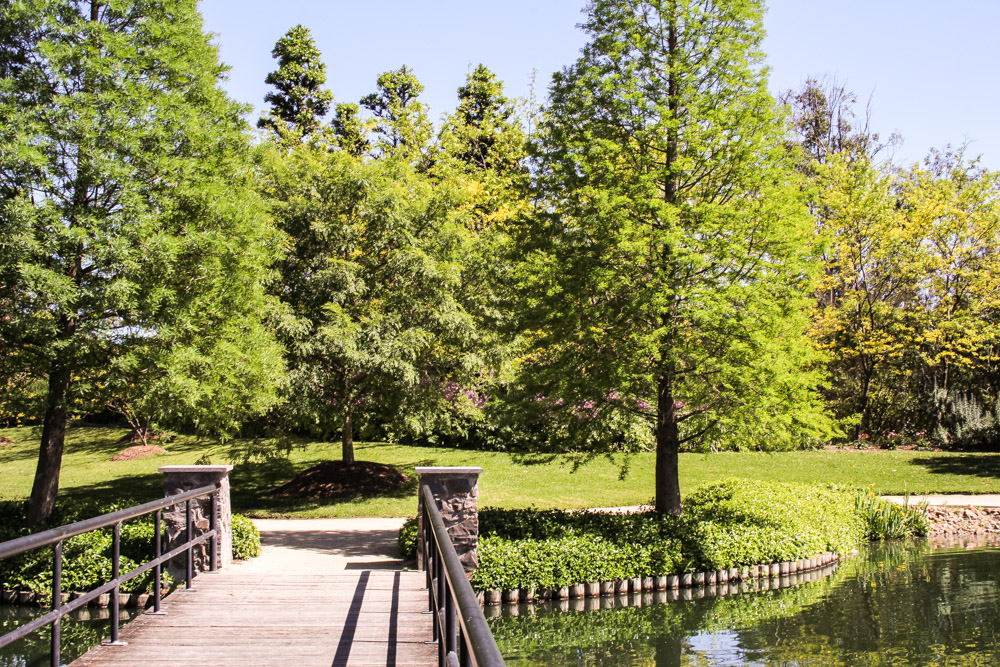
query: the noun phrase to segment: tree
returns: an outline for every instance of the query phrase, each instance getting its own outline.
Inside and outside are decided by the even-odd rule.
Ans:
[[[409,67],[405,66],[382,74],[377,79],[377,91],[366,96],[361,101],[361,105],[374,115],[374,132],[377,137],[375,144],[379,155],[397,155],[416,161],[432,137],[432,127],[427,115],[426,106],[417,99],[424,89]]]
[[[28,522],[39,523],[51,513],[56,498],[67,420],[79,401],[93,401],[116,385],[151,415],[217,432],[231,430],[246,413],[260,412],[274,402],[283,367],[278,348],[263,321],[269,307],[263,284],[278,246],[247,166],[251,156],[240,107],[228,99],[219,86],[224,70],[202,26],[195,0],[89,3],[61,1],[3,3],[1,12],[19,31],[4,31],[0,55],[0,203],[0,305],[0,341],[6,355],[0,380],[18,373],[45,380],[39,461],[28,509]]]
[[[337,144],[343,150],[356,157],[362,156],[369,150],[370,146],[363,121],[359,118],[360,108],[357,104],[343,103],[337,105],[332,123],[333,134],[337,137]]]
[[[471,403],[478,399],[468,391],[483,365],[475,350],[476,323],[460,302],[463,268],[461,264],[473,237],[463,216],[467,215],[466,192],[452,180],[434,181],[397,154],[377,159],[331,148],[318,141],[272,152],[263,186],[272,202],[276,224],[288,236],[287,255],[278,265],[281,273],[280,296],[292,316],[283,331],[291,370],[287,416],[293,425],[325,438],[341,432],[343,461],[354,462],[354,432],[366,426],[383,427],[392,433],[424,434],[434,428],[446,403],[458,394]]]
[[[524,231],[526,300],[533,312],[526,329],[533,336],[530,373],[525,390],[528,400],[557,416],[568,446],[612,448],[656,446],[655,504],[658,512],[681,512],[677,464],[680,445],[786,447],[829,434],[830,427],[815,390],[821,379],[815,363],[819,356],[805,335],[815,252],[811,225],[784,148],[785,125],[767,91],[760,49],[762,4],[758,0],[706,3],[690,0],[594,0],[583,28],[592,36],[577,63],[554,76],[549,109],[539,136],[536,154],[540,204],[535,220]]]
[[[923,167],[916,165],[907,170],[886,173],[865,160],[836,156],[817,171],[826,228],[831,240],[826,256],[826,271],[815,332],[819,341],[830,349],[833,386],[829,393],[834,412],[862,439],[882,440],[928,433],[943,445],[957,441],[969,446],[997,436],[990,433],[998,390],[997,314],[1000,310],[1000,205],[998,175],[984,170],[960,151],[934,152]]]
[[[296,132],[299,137],[306,136],[316,131],[333,101],[333,94],[323,87],[326,80],[326,67],[308,29],[298,24],[286,32],[277,42],[271,54],[279,63],[278,69],[268,74],[264,81],[277,90],[265,94],[265,102],[271,105],[270,111],[258,120],[257,127],[271,129],[280,136],[290,131]]]
[[[913,312],[906,307],[916,299],[915,289],[925,268],[920,249],[920,236],[899,209],[891,175],[883,173],[864,156],[831,154],[826,163],[815,167],[819,227],[829,240],[824,255],[824,277],[817,291],[818,311],[813,332],[818,342],[830,351],[829,369],[832,381],[828,396],[833,411],[854,440],[891,431],[912,402],[905,370],[917,331]]]

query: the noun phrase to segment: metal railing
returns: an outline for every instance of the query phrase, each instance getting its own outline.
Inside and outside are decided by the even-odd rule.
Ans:
[[[483,613],[478,600],[459,559],[433,495],[429,487],[423,485],[421,489],[423,512],[422,522],[423,538],[423,557],[427,575],[430,611],[434,613],[434,637],[438,645],[438,667],[504,667],[505,663]]]
[[[187,551],[185,588],[190,590],[194,572],[194,560],[193,547],[206,541],[210,543],[209,567],[213,571],[217,570],[218,531],[217,515],[219,483],[183,492],[140,505],[12,540],[0,543],[0,559],[53,545],[53,573],[50,611],[34,620],[0,637],[0,649],[48,625],[52,625],[51,638],[51,666],[58,667],[61,663],[61,619],[71,612],[88,604],[103,594],[110,593],[110,645],[119,645],[120,585],[153,569],[153,611],[160,614],[162,564]],[[112,575],[109,581],[77,598],[64,604],[62,600],[62,546],[64,540],[109,526],[113,527],[112,554]],[[153,559],[126,573],[120,573],[120,530],[123,521],[156,512],[154,523]],[[185,503],[186,542],[163,554],[161,534],[162,509]],[[210,529],[194,538],[193,499],[211,495]]]

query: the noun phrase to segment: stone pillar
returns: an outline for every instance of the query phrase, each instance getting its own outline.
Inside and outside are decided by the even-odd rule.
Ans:
[[[436,501],[445,525],[468,577],[471,576],[478,566],[477,550],[478,542],[478,478],[483,469],[479,467],[418,467],[414,470],[419,476],[418,490],[428,485]],[[423,494],[421,490],[418,494],[418,569],[424,569],[423,556]]]
[[[228,475],[233,469],[233,465],[196,465],[190,466],[171,465],[158,468],[163,477],[165,495],[169,496],[215,483],[220,483],[217,508],[218,546],[217,556],[219,569],[227,567],[232,563],[232,529],[230,495]],[[167,541],[166,551],[183,544],[186,539],[185,502],[164,510],[165,533]],[[210,496],[192,500],[192,511],[194,518],[194,537],[210,529]],[[193,548],[195,572],[210,570],[209,552],[210,542],[206,542]],[[174,578],[184,578],[186,557],[182,555],[169,561],[167,569]]]

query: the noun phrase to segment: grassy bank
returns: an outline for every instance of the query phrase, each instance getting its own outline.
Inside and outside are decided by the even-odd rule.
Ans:
[[[732,476],[766,481],[850,483],[872,487],[879,493],[1000,493],[1000,454],[975,454],[899,451],[812,451],[769,454],[753,453],[682,454],[680,458],[681,488],[685,495],[701,484]],[[620,479],[621,466],[602,457],[584,464],[561,458],[525,457],[501,453],[364,443],[357,446],[356,458],[394,465],[412,476],[415,465],[481,466],[485,469],[480,484],[481,506],[560,508],[632,505],[648,502],[653,494],[653,455],[645,452],[632,458],[625,476]],[[62,502],[85,498],[99,500],[123,497],[150,499],[162,494],[157,466],[172,464],[193,464],[205,455],[215,464],[231,462],[230,447],[184,436],[163,444],[169,453],[135,461],[113,462],[109,460],[125,446],[115,443],[126,432],[119,429],[88,427],[69,430],[60,483]],[[269,491],[303,470],[325,460],[339,459],[340,444],[301,441],[286,460],[263,463],[235,463],[232,484],[234,509],[253,515],[293,515],[301,517],[406,516],[416,512],[416,491],[413,483],[399,492],[376,498],[329,501],[292,501],[269,498]],[[37,455],[38,434],[29,428],[0,429],[0,436],[11,439],[13,444],[0,446],[0,500],[26,499],[30,491]]]

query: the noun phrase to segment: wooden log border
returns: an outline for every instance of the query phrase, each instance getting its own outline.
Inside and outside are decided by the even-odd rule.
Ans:
[[[655,576],[646,575],[639,577],[609,581],[586,582],[555,588],[533,587],[503,591],[491,590],[480,592],[480,599],[488,607],[506,603],[512,607],[520,603],[559,599],[561,606],[582,600],[619,599],[625,597],[642,598],[657,593],[667,593],[662,601],[699,598],[789,587],[830,575],[838,568],[842,556],[833,552],[825,552],[812,557],[796,560],[714,570]],[[598,608],[607,608],[602,601]],[[611,606],[623,606],[617,603]]]

